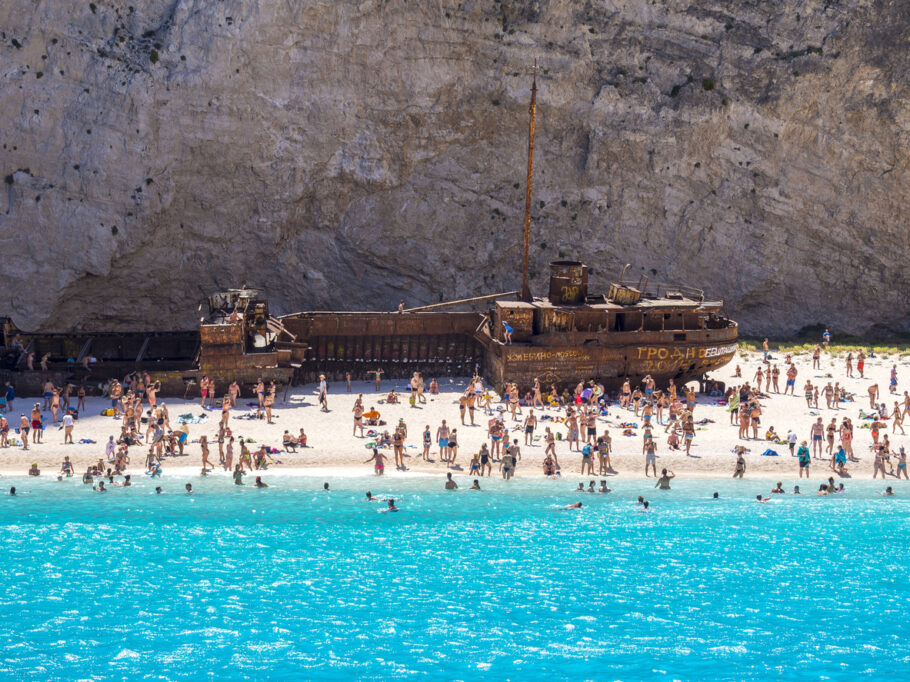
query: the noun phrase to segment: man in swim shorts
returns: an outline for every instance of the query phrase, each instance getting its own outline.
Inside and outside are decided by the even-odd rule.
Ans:
[[[448,461],[449,451],[448,445],[449,443],[449,428],[447,425],[446,420],[442,420],[440,427],[438,427],[436,435],[437,440],[440,450],[440,456],[443,461]]]
[[[796,377],[798,373],[795,364],[791,363],[786,373],[787,379],[784,394],[785,396],[789,390],[791,395],[795,395],[795,383]]]
[[[822,418],[820,416],[811,428],[812,448],[812,457],[822,458],[823,449],[824,427]]]

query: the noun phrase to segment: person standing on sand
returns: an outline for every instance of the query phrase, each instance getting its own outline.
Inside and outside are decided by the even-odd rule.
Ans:
[[[364,411],[362,404],[356,401],[353,410],[353,428],[352,435],[356,436],[358,428],[360,431],[360,437],[363,437],[363,426],[362,419]]]
[[[879,388],[877,383],[872,385],[868,389],[869,398],[870,402],[870,410],[876,410],[876,402],[879,396]]]
[[[734,471],[733,478],[738,478],[742,479],[746,471],[746,463],[742,451],[737,452],[737,458]]]
[[[649,478],[648,470],[649,466],[652,468],[655,478],[657,477],[656,468],[656,444],[654,439],[647,439],[643,445],[643,452],[645,456],[645,476]]]
[[[207,440],[207,436],[203,435],[198,439],[202,454],[202,469],[205,471],[213,470],[214,466],[208,461],[209,453],[209,448]]]
[[[207,375],[204,375],[200,380],[200,391],[201,401],[200,405],[204,410],[208,394],[209,384],[209,379]]]
[[[405,469],[405,465],[403,460],[404,452],[404,431],[400,427],[396,427],[393,437],[393,446],[395,463],[397,469]]]
[[[824,427],[821,416],[819,417],[815,423],[811,426],[812,452],[813,458],[822,458]]]
[[[686,457],[691,456],[690,450],[695,434],[695,430],[693,418],[690,414],[685,420],[682,427],[685,445]]]
[[[430,426],[427,424],[424,431],[422,435],[423,441],[423,461],[429,461],[429,457],[432,440],[432,435],[430,430]]]
[[[441,425],[437,428],[436,437],[440,452],[440,457],[442,461],[448,461],[449,447],[448,449],[450,430],[445,420],[442,420]]]
[[[795,364],[791,363],[786,372],[787,378],[784,394],[786,396],[789,389],[791,395],[795,395],[795,382],[798,372],[796,368]]]
[[[22,450],[28,450],[30,425],[30,421],[23,412],[20,418],[20,422],[19,435],[23,445]]]
[[[524,444],[528,446],[532,445],[533,435],[537,420],[533,408],[531,408],[528,415],[525,420],[524,425]]]
[[[860,378],[864,378],[864,366],[866,357],[863,351],[860,349],[857,355],[857,371],[859,372]]]
[[[900,428],[902,432],[902,435],[905,435],[905,431],[902,425],[903,421],[903,414],[900,407],[899,403],[895,401],[892,416],[893,420],[892,429],[892,434],[894,434],[896,429]]]
[[[516,472],[518,463],[521,459],[521,453],[519,445],[517,439],[513,439],[512,445],[507,448],[508,453],[511,458],[512,475]]]
[[[320,375],[319,392],[319,402],[321,405],[323,411],[327,412],[329,411],[327,401],[327,384],[326,380],[325,375]]]
[[[74,420],[72,415],[68,412],[63,416],[62,423],[64,431],[64,444],[74,444],[73,437]]]
[[[43,434],[43,421],[40,403],[35,403],[35,406],[31,412],[32,443],[37,444],[41,442],[41,438]]]
[[[473,427],[475,424],[475,404],[477,400],[477,396],[473,391],[467,395],[466,402],[469,415],[470,423]],[[418,398],[422,398],[422,390],[419,386],[418,391]],[[426,402],[425,397],[422,402]]]
[[[812,405],[813,398],[813,386],[810,380],[807,381],[804,387],[804,392],[808,408],[812,410],[813,404]]]
[[[570,406],[567,410],[567,414],[565,422],[567,429],[567,439],[569,443],[569,447],[570,451],[573,450],[573,442],[575,451],[579,449],[579,433],[578,420],[574,410]]]
[[[799,466],[799,477],[802,478],[804,472],[807,479],[809,478],[811,461],[810,453],[805,440],[803,440],[800,445],[799,449],[797,451],[797,455]]]
[[[819,345],[816,345],[812,355],[812,359],[813,361],[812,365],[812,369],[821,369],[820,365],[820,361],[821,349]]]

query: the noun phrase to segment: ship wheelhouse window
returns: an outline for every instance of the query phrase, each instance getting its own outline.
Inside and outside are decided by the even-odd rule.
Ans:
[[[674,341],[678,342],[682,342],[686,341],[687,337],[688,336],[684,333],[674,333],[673,338]]]
[[[644,322],[642,313],[638,312],[629,312],[627,313],[617,313],[615,320],[615,325],[614,330],[620,332],[640,331]]]
[[[658,313],[659,314],[651,314],[645,315],[644,322],[644,329],[647,331],[661,331],[663,326],[663,315]]]

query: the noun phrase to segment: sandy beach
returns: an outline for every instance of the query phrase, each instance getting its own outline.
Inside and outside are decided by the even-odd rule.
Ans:
[[[457,400],[468,384],[467,378],[440,378],[438,396],[427,395],[427,404],[410,408],[405,381],[385,382],[379,393],[372,382],[354,382],[350,394],[343,383],[329,386],[329,412],[323,412],[317,404],[316,385],[292,387],[285,402],[279,392],[273,423],[243,417],[255,411],[252,398],[244,395],[231,415],[230,426],[235,437],[252,438],[251,449],[262,444],[281,449],[283,431],[295,434],[304,427],[309,447],[273,455],[281,463],[270,466],[264,476],[300,474],[330,478],[371,473],[369,437],[352,436],[354,399],[363,392],[365,407],[375,406],[390,429],[403,417],[408,427],[406,470],[396,471],[391,449],[383,451],[388,457],[385,476],[442,475],[451,470],[457,477],[468,477],[470,459],[487,437],[486,425],[490,416],[476,410],[476,426],[461,426]],[[860,409],[869,410],[868,387],[877,382],[882,399],[891,410],[896,400],[902,403],[904,388],[910,384],[910,361],[893,355],[866,359],[865,378],[846,378],[845,355],[822,353],[821,369],[812,370],[811,352],[793,355],[797,371],[795,396],[772,394],[761,402],[763,412],[760,439],[771,425],[782,438],[792,428],[801,440],[810,440],[810,425],[820,416],[826,426],[832,418],[851,417],[855,431],[854,451],[860,461],[847,463],[849,478],[872,478],[871,431],[861,427]],[[739,440],[727,408],[714,397],[699,395],[694,418],[710,422],[698,427],[689,458],[681,451],[669,451],[663,427],[656,427],[658,470],[665,467],[682,477],[731,477],[736,457],[732,450],[738,443],[748,448],[746,479],[759,477],[795,481],[799,469],[787,446],[760,440]],[[74,437],[77,443],[64,445],[64,436],[46,411],[44,442],[25,451],[16,445],[0,450],[0,475],[24,477],[31,463],[36,461],[44,476],[56,476],[65,455],[70,457],[78,474],[104,456],[107,437],[120,435],[120,420],[99,415],[111,402],[105,398],[88,398],[86,410],[75,423]],[[164,399],[175,427],[178,415],[205,416],[203,422],[189,424],[189,441],[183,457],[168,457],[163,461],[163,478],[199,475],[201,458],[198,437],[204,434],[214,442],[221,410],[203,410],[196,400]],[[612,403],[607,416],[598,419],[598,433],[608,428],[613,442],[613,477],[644,478],[641,427],[625,436],[619,423],[643,421]],[[511,438],[517,437],[522,445],[517,477],[541,476],[545,445],[542,436],[547,425],[566,438],[565,424],[544,420],[538,424],[533,445],[525,446],[519,423],[506,416]],[[434,441],[429,462],[421,461],[421,434],[427,424],[434,435],[443,418],[458,431],[460,445],[455,469],[441,461]],[[838,381],[856,396],[854,402],[841,403],[838,409],[826,409],[823,396],[818,410],[808,408],[802,390],[807,379],[823,388],[828,381]],[[733,362],[712,376],[730,386],[752,380],[762,362],[762,353],[740,351]],[[555,444],[563,479],[581,480],[581,455],[560,439]],[[13,412],[7,414],[12,431],[18,424],[19,413],[26,412],[39,398],[17,397]],[[146,448],[139,446],[130,449],[131,463],[127,473],[143,475]],[[820,481],[833,474],[826,459],[812,461],[811,480]],[[908,440],[898,430],[894,436],[890,419],[881,433],[888,434],[895,451]],[[784,354],[772,351],[772,363],[781,367],[780,389],[786,384]],[[889,395],[889,376],[892,365],[897,365],[898,379],[897,394]],[[401,403],[392,405],[380,403],[393,387],[401,393]],[[545,419],[563,414],[551,408],[534,412]],[[218,461],[217,444],[213,443],[210,460]],[[742,378],[734,378],[736,364],[742,368]],[[768,448],[777,452],[778,456],[762,456]],[[498,463],[493,463],[493,476],[500,476]],[[79,439],[92,439],[95,444],[79,444]],[[210,475],[229,476],[219,469]],[[888,484],[898,482],[889,475]]]

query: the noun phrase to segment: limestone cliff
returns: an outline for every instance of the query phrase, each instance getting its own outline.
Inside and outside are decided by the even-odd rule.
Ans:
[[[312,308],[381,309],[518,288],[530,64],[541,64],[532,249],[535,291],[545,292],[545,263],[557,257],[578,257],[592,266],[592,288],[604,287],[626,261],[655,278],[704,286],[710,296],[723,298],[746,332],[787,333],[817,322],[853,332],[908,327],[907,229],[902,199],[907,182],[909,3],[883,0],[217,0],[107,0],[60,2],[5,0],[0,7],[0,242],[5,296],[0,310],[25,329],[193,327],[197,301],[212,290],[246,283],[263,287],[279,313]]]

